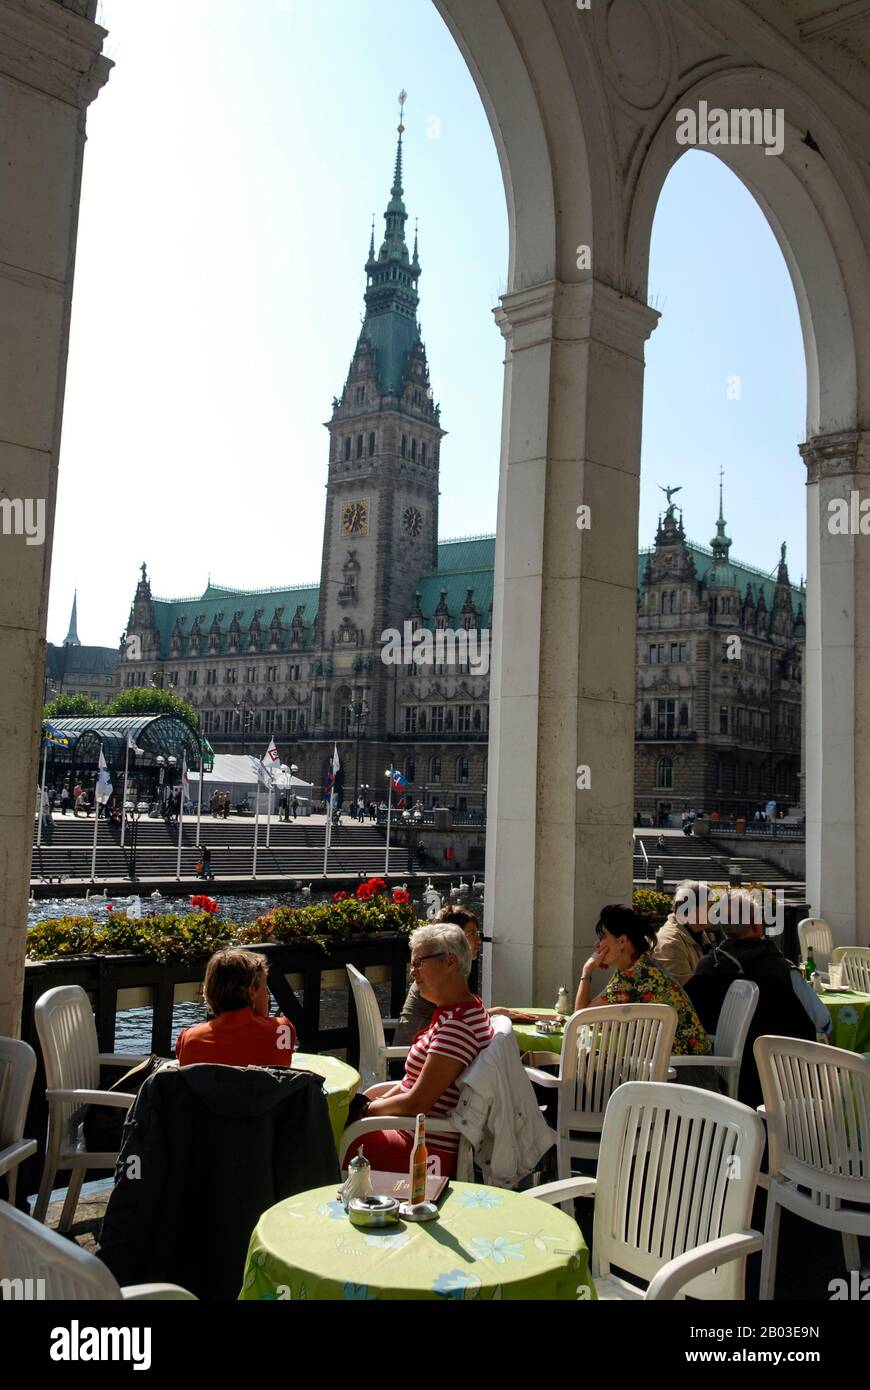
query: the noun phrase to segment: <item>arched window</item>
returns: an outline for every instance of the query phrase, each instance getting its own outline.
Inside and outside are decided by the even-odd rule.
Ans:
[[[374,432],[369,432],[368,449],[369,457],[371,457],[375,454],[376,440],[376,436]]]
[[[363,457],[364,445],[364,438],[362,434],[358,434],[357,441],[356,455],[357,459],[361,459]]]
[[[427,445],[424,441],[421,445],[421,463],[425,466],[427,462]]]
[[[462,785],[468,784],[469,780],[469,759],[466,757],[459,757],[456,763],[456,783]]]
[[[345,461],[351,461],[352,441],[349,436],[345,439],[344,454]]]
[[[677,612],[677,593],[674,591],[672,591],[670,597],[670,610],[673,614]]]
[[[689,722],[689,712],[687,703],[682,703],[680,710],[680,718],[679,722],[681,727],[687,727]]]
[[[658,760],[656,772],[656,785],[657,789],[666,790],[673,788],[673,764],[671,758],[663,757]]]
[[[434,757],[430,760],[429,777],[429,782],[440,784],[442,775],[442,761],[440,757]]]
[[[417,443],[416,439],[412,439],[411,444],[411,457],[412,461],[416,461],[417,455]]]
[[[661,596],[661,610],[662,614],[669,612],[668,604],[669,606],[669,596],[667,593],[663,592]]]
[[[643,708],[643,726],[647,728],[651,726],[651,703],[646,703]]]
[[[403,458],[407,458],[407,436],[403,434],[401,444],[401,455]]]

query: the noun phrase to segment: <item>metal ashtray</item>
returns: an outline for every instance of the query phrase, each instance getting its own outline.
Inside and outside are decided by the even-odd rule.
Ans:
[[[394,1198],[378,1195],[370,1195],[365,1197],[352,1199],[349,1204],[348,1213],[351,1224],[362,1227],[382,1227],[397,1222],[399,1213],[399,1202]]]
[[[399,1214],[404,1221],[423,1222],[438,1219],[439,1213],[437,1205],[433,1202],[425,1201],[418,1204],[402,1203],[399,1209]]]
[[[550,1021],[546,1020],[538,1020],[535,1025],[536,1031],[539,1035],[545,1036],[554,1035],[562,1032],[563,1026],[561,1022],[557,1020]]]

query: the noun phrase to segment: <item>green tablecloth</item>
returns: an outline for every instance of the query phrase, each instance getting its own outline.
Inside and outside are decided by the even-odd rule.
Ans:
[[[823,991],[820,997],[831,1014],[833,1022],[833,1030],[831,1040],[834,1045],[847,1050],[864,1053],[870,1049],[870,995],[844,992]]]
[[[360,1074],[349,1064],[337,1058],[315,1054],[295,1053],[292,1060],[292,1067],[310,1071],[322,1077],[326,1093],[330,1119],[337,1148],[347,1120],[349,1105],[361,1082]]]
[[[399,1223],[376,1232],[351,1225],[333,1187],[321,1188],[289,1199],[264,1212],[251,1238],[240,1299],[247,1300],[386,1300],[491,1299],[577,1301],[596,1297],[588,1275],[588,1252],[578,1225],[560,1209],[522,1194],[452,1181],[439,1204],[440,1219],[429,1223]]]
[[[521,1024],[514,1022],[513,1027],[515,1036],[522,1052],[552,1052],[557,1055],[561,1054],[563,1038],[563,1032],[551,1035],[543,1035],[538,1033],[534,1023]],[[555,1017],[557,1011],[550,1009],[546,1009],[530,1006],[528,1011]],[[521,1010],[526,1006],[516,1006]]]

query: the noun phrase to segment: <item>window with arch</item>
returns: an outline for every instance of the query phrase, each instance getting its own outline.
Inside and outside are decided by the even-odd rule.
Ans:
[[[672,591],[670,595],[670,610],[673,614],[677,612],[677,599],[678,597],[676,592]]]
[[[682,728],[687,728],[689,723],[689,711],[687,703],[682,703],[680,709],[680,716],[679,723]]]
[[[459,757],[456,763],[456,780],[457,784],[464,785],[468,784],[470,777],[470,766],[468,757]]]
[[[368,439],[368,452],[370,458],[375,454],[376,442],[376,437],[375,432],[370,432]]]
[[[401,454],[402,458],[407,458],[407,436],[403,434],[401,444]]]
[[[658,760],[656,771],[656,785],[657,789],[666,790],[673,788],[673,763],[671,758],[663,757]]]
[[[417,457],[417,443],[416,439],[412,439],[411,444],[411,457],[412,461],[416,461]]]
[[[351,439],[348,435],[345,440],[344,447],[344,457],[345,461],[350,461],[351,457],[352,443]]]
[[[424,441],[421,445],[421,449],[420,453],[421,463],[425,466],[427,462],[427,445]]]
[[[661,595],[661,614],[669,613],[670,595],[664,591]]]
[[[363,457],[364,443],[364,436],[360,433],[357,438],[356,456],[359,460]]]
[[[429,773],[429,781],[433,783],[440,784],[442,777],[442,761],[440,757],[434,757],[430,760]]]

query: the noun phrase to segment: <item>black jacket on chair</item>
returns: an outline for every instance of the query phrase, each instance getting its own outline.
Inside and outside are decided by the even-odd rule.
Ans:
[[[145,1082],[130,1112],[116,1170],[116,1180],[103,1223],[99,1254],[121,1285],[161,1281],[177,1283],[202,1299],[234,1300],[240,1292],[250,1235],[263,1211],[301,1191],[340,1181],[340,1171],[321,1078],[287,1069],[203,1064],[161,1069]]]

